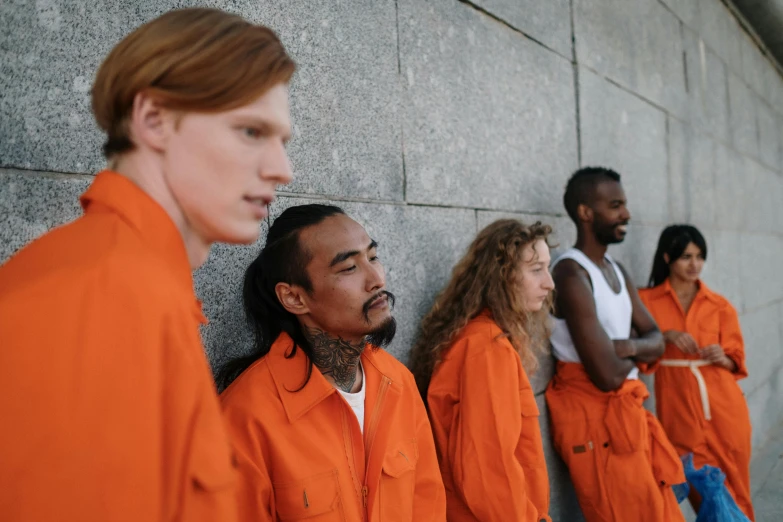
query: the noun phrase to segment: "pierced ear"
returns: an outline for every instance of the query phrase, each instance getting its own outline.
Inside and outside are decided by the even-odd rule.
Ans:
[[[577,214],[581,221],[592,221],[593,217],[593,211],[588,205],[584,204],[579,204],[577,208]]]
[[[140,92],[135,95],[131,114],[130,129],[131,137],[135,144],[145,146],[160,152],[164,149],[169,135],[174,128],[173,113],[161,105],[158,99],[144,92]]]
[[[663,259],[667,265],[670,264],[670,258],[668,254],[669,253],[663,253]]]
[[[295,315],[303,315],[309,313],[309,309],[304,298],[304,291],[301,287],[280,282],[275,287],[275,291],[279,301],[285,310]]]

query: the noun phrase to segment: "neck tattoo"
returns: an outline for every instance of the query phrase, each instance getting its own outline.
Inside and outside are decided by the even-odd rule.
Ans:
[[[349,394],[355,383],[357,371],[361,354],[365,346],[364,342],[353,344],[341,338],[332,337],[324,331],[317,328],[304,327],[304,333],[312,348],[311,360],[324,376],[328,376],[334,382],[334,386]]]

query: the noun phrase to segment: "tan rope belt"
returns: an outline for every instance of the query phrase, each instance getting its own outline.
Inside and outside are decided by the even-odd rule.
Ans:
[[[663,366],[674,367],[688,367],[696,378],[700,393],[705,420],[711,420],[711,414],[707,387],[706,382],[699,368],[711,364],[710,362],[703,360],[666,359],[662,359],[659,363]]]

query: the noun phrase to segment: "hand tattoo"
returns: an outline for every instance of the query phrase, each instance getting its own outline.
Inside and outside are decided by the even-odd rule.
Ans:
[[[331,378],[336,387],[349,394],[356,380],[356,372],[361,354],[365,346],[364,340],[357,344],[353,344],[341,338],[332,337],[324,331],[317,328],[304,327],[304,333],[312,346],[312,361],[322,374]]]

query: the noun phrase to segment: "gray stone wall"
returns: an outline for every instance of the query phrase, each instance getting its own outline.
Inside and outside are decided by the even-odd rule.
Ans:
[[[641,285],[647,276],[659,232],[667,223],[689,221],[703,229],[711,249],[704,280],[734,303],[741,315],[751,376],[742,383],[751,409],[755,445],[764,441],[783,416],[779,395],[783,392],[783,279],[779,272],[783,242],[783,77],[721,0],[330,0],[206,1],[7,0],[0,5],[0,263],[45,230],[79,216],[77,198],[103,164],[100,151],[101,138],[89,111],[89,89],[99,61],[122,36],[139,24],[171,8],[197,4],[221,7],[274,27],[300,65],[292,87],[294,139],[290,145],[296,176],[272,211],[313,199],[334,201],[363,223],[380,243],[390,288],[397,294],[401,332],[390,351],[405,362],[419,320],[477,230],[504,214],[550,222],[563,248],[574,240],[574,231],[560,204],[566,177],[580,165],[604,164],[622,172],[634,219],[627,241],[612,250]],[[239,294],[242,272],[260,246],[216,247],[208,263],[196,273],[196,286],[211,322],[203,334],[213,365],[248,348]],[[552,485],[553,519],[579,520],[578,509],[564,466],[547,445]],[[553,367],[546,360],[534,380],[547,441],[548,430],[542,393]]]

